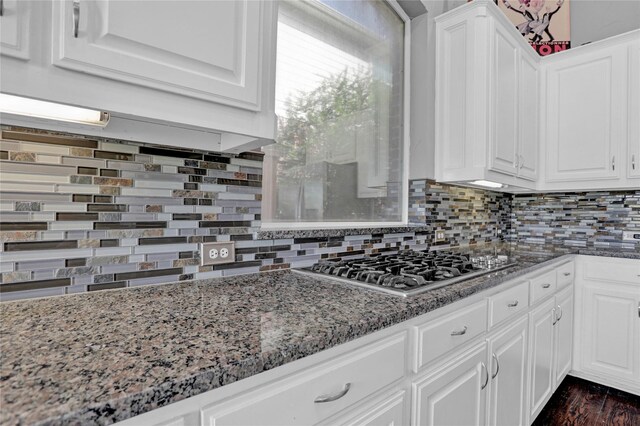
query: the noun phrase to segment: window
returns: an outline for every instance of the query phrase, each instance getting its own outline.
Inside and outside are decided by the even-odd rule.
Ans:
[[[279,11],[276,83],[276,113],[278,117],[277,143],[265,148],[263,219],[266,227],[344,226],[401,223],[406,219],[406,186],[403,112],[405,22],[387,2],[372,0],[295,0],[280,2]]]

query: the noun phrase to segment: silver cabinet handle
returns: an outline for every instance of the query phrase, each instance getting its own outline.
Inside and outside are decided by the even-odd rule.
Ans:
[[[544,284],[543,283],[542,288],[546,289],[550,287],[551,285],[547,283],[548,284]]]
[[[557,320],[556,322],[560,321],[563,315],[563,312],[560,305],[559,306],[558,304],[557,309],[559,313],[559,317],[558,315]]]
[[[554,307],[552,310],[552,315],[553,321],[552,325],[555,325],[557,323],[557,319],[555,314],[556,310]]]
[[[74,38],[78,38],[79,25],[80,13],[80,0],[74,0],[73,3],[73,34]]]
[[[515,302],[511,302],[506,305],[509,307],[516,307],[518,305],[519,301],[517,300],[513,301]]]
[[[569,272],[564,272],[563,274],[564,276],[568,276],[572,274]]]
[[[519,169],[523,169],[521,168],[523,167],[525,162],[525,158],[523,156],[519,156],[520,158]]]
[[[334,394],[321,395],[317,397],[314,401],[314,403],[322,403],[331,402],[339,399],[346,395],[350,389],[351,385],[351,383],[346,383],[341,391],[338,392]]]
[[[487,385],[489,381],[489,374],[485,364],[483,363],[485,362],[481,362],[481,366],[485,373],[485,381],[483,385],[481,386],[481,390],[483,390]]]
[[[458,336],[463,335],[465,334],[467,330],[467,326],[463,326],[465,327],[461,330],[455,330],[451,332],[451,336]]]
[[[3,0],[0,0],[0,16],[3,16],[4,14],[4,9]]]
[[[615,171],[615,156],[613,156],[612,159],[612,170]]]
[[[632,166],[632,170],[635,170],[635,154],[632,154],[631,162]]]
[[[492,376],[492,381],[498,375],[500,367],[499,366],[499,362],[497,357],[495,353],[493,353],[492,356],[495,361],[496,365],[496,370],[494,374]]]

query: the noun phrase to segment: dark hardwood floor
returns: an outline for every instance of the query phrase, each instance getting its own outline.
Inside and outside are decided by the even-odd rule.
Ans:
[[[561,425],[593,425],[640,426],[640,396],[631,394],[571,376],[567,376],[533,424],[534,426]]]

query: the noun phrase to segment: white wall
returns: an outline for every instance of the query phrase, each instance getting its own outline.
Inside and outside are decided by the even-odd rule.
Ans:
[[[636,29],[640,28],[640,0],[571,0],[571,42],[573,47],[579,46],[585,43],[599,40]]]

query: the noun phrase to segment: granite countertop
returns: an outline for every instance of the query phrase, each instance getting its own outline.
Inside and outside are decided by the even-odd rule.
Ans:
[[[507,252],[517,260],[517,266],[409,298],[394,296],[284,271],[103,292],[5,303],[1,304],[0,345],[1,353],[0,378],[1,424],[110,424],[265,371],[423,314],[531,271],[566,254],[577,253],[602,256],[640,258],[640,251],[622,252],[601,250],[526,248],[503,244],[498,246],[501,253]],[[493,250],[494,246],[483,246],[470,251]]]

